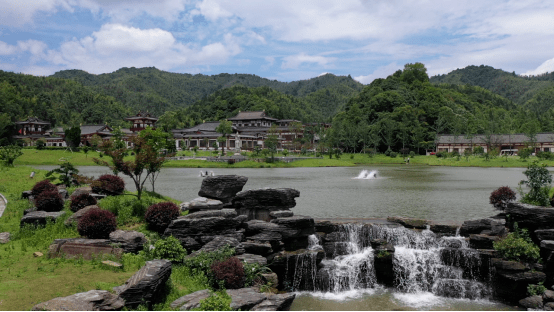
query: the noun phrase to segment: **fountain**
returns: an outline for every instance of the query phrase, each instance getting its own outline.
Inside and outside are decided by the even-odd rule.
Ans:
[[[353,178],[354,179],[367,179],[365,180],[372,179],[376,179],[377,177],[377,170],[370,170],[372,171],[366,170],[362,170],[357,177]]]

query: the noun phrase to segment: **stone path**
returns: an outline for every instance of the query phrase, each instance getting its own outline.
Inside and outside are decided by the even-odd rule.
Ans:
[[[1,194],[0,195],[0,217],[2,216],[6,207],[7,203],[7,199]]]

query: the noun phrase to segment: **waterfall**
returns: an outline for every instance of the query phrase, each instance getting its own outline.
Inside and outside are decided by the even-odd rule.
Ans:
[[[428,229],[420,231],[411,230],[403,227],[391,227],[378,225],[346,224],[341,226],[338,233],[333,233],[333,243],[336,248],[332,258],[326,258],[321,262],[314,286],[316,290],[333,293],[359,291],[380,287],[377,283],[375,252],[371,245],[371,241],[386,241],[394,246],[394,255],[389,257],[392,262],[391,276],[395,276],[392,284],[396,292],[419,295],[428,294],[436,296],[465,299],[488,299],[491,293],[489,280],[490,276],[487,263],[482,263],[479,253],[475,250],[469,248],[466,240],[461,236],[439,237]],[[319,242],[314,240],[314,244],[319,246]],[[340,252],[335,251],[340,247]],[[384,269],[379,266],[378,270]]]
[[[362,170],[357,177],[353,178],[356,179],[373,179],[377,178],[377,170],[371,170],[373,171],[366,170]]]

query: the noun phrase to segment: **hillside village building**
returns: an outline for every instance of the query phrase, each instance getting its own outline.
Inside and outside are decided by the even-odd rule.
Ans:
[[[472,138],[468,138],[463,135],[439,135],[436,142],[437,148],[437,152],[457,152],[461,154],[467,149],[473,149],[478,146],[483,147],[484,151],[487,152],[492,149],[498,149],[499,152],[511,150],[515,153],[521,149],[530,147],[534,148],[534,152],[543,151],[550,152],[554,152],[554,133],[538,133],[532,140],[526,134],[514,134],[510,135],[506,134],[494,134],[489,136],[485,135],[476,135]]]

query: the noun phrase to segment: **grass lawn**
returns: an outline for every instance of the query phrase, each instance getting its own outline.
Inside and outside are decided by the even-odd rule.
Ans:
[[[114,269],[101,264],[101,258],[95,260],[47,258],[47,249],[54,239],[80,237],[75,227],[67,227],[62,223],[71,213],[68,200],[65,207],[66,215],[55,224],[49,224],[44,227],[26,227],[20,230],[19,223],[24,210],[31,207],[30,201],[20,199],[22,191],[31,189],[36,182],[43,180],[46,171],[24,166],[12,168],[0,168],[0,192],[9,200],[6,210],[0,220],[0,232],[11,232],[11,241],[6,244],[0,244],[0,310],[29,310],[36,304],[58,297],[96,289],[112,290],[112,287],[121,285],[143,265],[145,259],[138,255],[125,254],[122,259],[111,259],[123,263],[123,269]],[[97,204],[101,207],[110,210],[118,215],[118,228],[139,230],[145,234],[152,241],[160,236],[147,230],[143,217],[145,209],[152,203],[169,200],[169,198],[146,192],[140,202],[133,196],[108,197]],[[167,295],[153,308],[157,310],[169,309],[169,303],[183,295],[206,288],[206,278],[201,274],[191,274],[189,270],[182,266],[175,266],[168,284]],[[43,253],[42,257],[33,257],[35,251]],[[32,171],[37,172],[32,180],[29,176]]]

